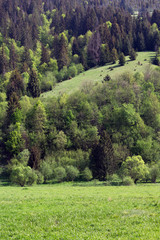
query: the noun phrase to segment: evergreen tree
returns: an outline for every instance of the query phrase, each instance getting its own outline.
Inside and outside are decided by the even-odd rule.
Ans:
[[[7,87],[7,100],[9,100],[12,95],[12,94],[14,91],[19,98],[23,95],[24,89],[24,85],[23,80],[18,70],[16,69],[12,72],[9,83]]]
[[[118,59],[118,54],[116,49],[114,47],[111,52],[111,59],[114,65],[114,62],[115,64]]]
[[[120,53],[119,60],[119,64],[122,66],[126,65],[125,64],[125,57],[123,53]]]
[[[59,41],[59,45],[58,60],[57,58],[59,69],[61,69],[65,66],[68,66],[69,64],[68,48],[66,39],[64,34],[61,34],[61,36]]]
[[[44,45],[42,45],[42,49],[41,60],[41,64],[46,63],[48,64],[50,60],[49,52],[48,52],[47,48],[44,47]]]
[[[137,55],[136,51],[132,48],[130,52],[130,60],[136,60]]]
[[[101,41],[99,31],[96,31],[91,37],[88,44],[87,51],[88,61],[88,65],[89,67],[93,67],[97,65],[99,63],[100,59],[100,51]]]
[[[39,97],[41,92],[40,88],[40,84],[39,80],[37,76],[37,74],[35,70],[36,69],[32,69],[30,75],[29,81],[27,89],[29,93],[30,93],[33,98]]]
[[[0,51],[0,74],[4,74],[3,75],[7,72],[8,68],[8,63],[7,58],[5,52],[4,46],[3,45]]]
[[[98,178],[100,180],[105,180],[106,178],[107,173],[112,175],[115,169],[115,165],[113,157],[113,152],[112,143],[110,137],[106,131],[102,131],[100,139],[98,144],[94,147],[92,151],[91,164],[91,168],[93,173],[93,177],[96,178]]]
[[[12,70],[16,68],[18,60],[18,57],[15,50],[14,44],[12,42],[10,50],[10,58],[9,63],[11,71]]]

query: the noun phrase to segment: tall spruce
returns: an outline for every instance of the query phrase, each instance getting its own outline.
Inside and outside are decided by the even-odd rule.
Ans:
[[[105,131],[103,130],[100,137],[99,143],[93,148],[91,158],[91,168],[93,173],[93,177],[98,179],[101,180],[105,180],[107,174],[113,174],[115,167],[115,165],[113,157],[113,149],[111,140],[109,134]]]
[[[40,87],[40,83],[35,69],[32,69],[30,75],[29,81],[27,89],[30,94],[33,98],[39,97],[41,92]]]

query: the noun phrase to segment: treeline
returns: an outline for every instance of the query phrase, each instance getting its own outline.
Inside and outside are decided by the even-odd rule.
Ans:
[[[7,90],[7,104],[5,92],[0,94],[1,100],[0,122],[1,130],[1,163],[8,163],[7,167],[7,171],[12,181],[21,185],[32,183],[36,180],[40,182],[56,179],[58,181],[79,179],[88,180],[95,178],[103,180],[116,173],[123,178],[124,174],[130,175],[135,182],[139,179],[151,180],[156,181],[156,178],[151,178],[150,171],[157,176],[160,153],[159,143],[160,123],[160,103],[159,99],[160,79],[160,74],[159,69],[154,71],[150,69],[145,74],[137,73],[134,75],[127,73],[116,79],[107,78],[108,80],[95,85],[91,82],[85,82],[83,88],[71,95],[64,94],[56,98],[45,99],[42,103],[38,98],[31,98],[27,96],[22,96],[23,90],[22,79],[16,70],[12,73]],[[130,173],[131,169],[131,163],[127,165],[127,160],[133,163],[133,173]]]
[[[11,181],[16,182],[22,185],[35,181],[42,182],[51,179],[63,180],[86,179],[97,178],[101,180],[106,179],[106,175],[111,175],[120,171],[122,163],[128,156],[139,155],[150,165],[158,164],[159,154],[159,116],[160,112],[159,101],[159,71],[149,72],[144,76],[140,74],[122,76],[119,80],[111,79],[107,75],[103,83],[95,86],[91,83],[86,83],[84,89],[69,96],[64,94],[58,98],[54,98],[42,103],[38,98],[42,92],[51,90],[56,83],[73,77],[87,69],[99,65],[103,65],[110,62],[114,63],[120,57],[122,66],[124,62],[124,55],[136,56],[135,51],[157,50],[160,45],[160,10],[154,10],[151,17],[146,11],[134,18],[127,7],[127,1],[113,1],[112,5],[105,1],[31,1],[13,1],[0,1],[1,14],[0,19],[0,163],[7,166],[7,171]],[[135,161],[142,162],[139,156]],[[149,1],[151,7],[153,2]]]

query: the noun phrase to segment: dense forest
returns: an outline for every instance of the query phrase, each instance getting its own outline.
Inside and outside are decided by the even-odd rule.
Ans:
[[[136,57],[136,51],[157,51],[154,63],[160,66],[160,5],[159,1],[117,0],[113,1],[103,0],[91,0],[87,1],[79,0],[10,0],[0,1],[0,139],[0,171],[13,182],[21,185],[44,182],[54,179],[58,181],[79,179],[88,180],[95,178],[105,180],[113,174],[124,175],[130,175],[135,182],[141,178],[155,182],[158,175],[160,152],[160,76],[159,66],[156,70],[148,69],[145,74],[140,73],[132,74],[127,73],[116,79],[112,79],[107,75],[102,83],[95,84],[87,83],[78,91],[70,95],[63,94],[56,98],[40,100],[40,93],[54,89],[56,83],[69,79],[90,68],[116,62],[126,55],[130,55],[133,61]]]

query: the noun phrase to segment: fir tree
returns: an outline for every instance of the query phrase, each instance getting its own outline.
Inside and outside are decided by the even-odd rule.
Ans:
[[[30,93],[33,98],[39,97],[41,92],[40,89],[40,84],[39,80],[37,76],[37,74],[35,70],[36,69],[32,69],[30,75],[29,81],[27,89],[29,93]]]

